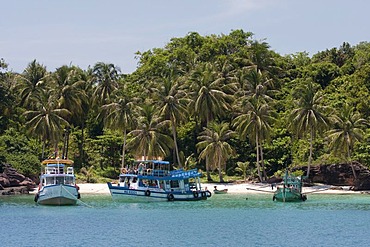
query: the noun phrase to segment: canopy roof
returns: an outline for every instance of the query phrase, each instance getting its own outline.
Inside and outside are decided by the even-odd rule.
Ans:
[[[54,164],[59,165],[57,164],[73,165],[74,162],[73,161],[68,159],[63,159],[58,158],[54,159],[49,159],[42,161],[42,165]]]
[[[136,160],[135,163],[147,163],[162,164],[170,164],[170,163],[169,161],[155,160]]]

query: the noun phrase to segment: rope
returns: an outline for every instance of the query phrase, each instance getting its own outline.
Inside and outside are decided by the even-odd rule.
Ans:
[[[77,198],[78,201],[84,205],[90,208],[94,208],[81,200]],[[74,195],[68,191],[68,190],[64,188],[64,186],[61,187],[69,194],[74,197],[76,196]]]

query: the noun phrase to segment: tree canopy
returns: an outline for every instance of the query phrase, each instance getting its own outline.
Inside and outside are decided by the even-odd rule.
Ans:
[[[254,179],[264,180],[289,166],[308,166],[332,162],[351,162],[355,159],[370,168],[368,146],[370,111],[370,44],[366,41],[353,46],[348,43],[310,55],[305,51],[283,56],[274,51],[265,40],[255,40],[253,33],[233,29],[229,34],[203,36],[193,31],[182,37],[173,38],[163,47],[137,52],[138,66],[132,74],[122,74],[118,66],[110,63],[98,62],[86,70],[73,66],[62,65],[53,72],[36,60],[31,61],[22,73],[8,72],[8,64],[0,57],[0,141],[4,144],[0,150],[0,161],[12,163],[23,172],[34,173],[15,158],[16,150],[22,145],[22,156],[29,154],[27,164],[43,157],[44,150],[46,156],[58,149],[65,148],[62,143],[66,130],[71,135],[69,149],[70,158],[75,160],[77,171],[81,168],[85,170],[97,169],[103,176],[115,178],[126,161],[140,157],[168,159],[177,167],[187,167],[190,159],[193,167],[210,172],[217,170],[221,181],[225,175],[246,176],[247,166]],[[340,150],[344,150],[347,155],[341,155]]]

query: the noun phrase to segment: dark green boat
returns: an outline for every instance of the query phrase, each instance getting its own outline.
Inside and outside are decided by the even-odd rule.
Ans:
[[[307,199],[306,195],[302,194],[302,176],[298,177],[288,175],[288,171],[286,171],[283,181],[283,185],[282,186],[278,186],[277,189],[274,193],[273,199],[274,201],[287,202],[292,202],[303,201],[307,200]]]

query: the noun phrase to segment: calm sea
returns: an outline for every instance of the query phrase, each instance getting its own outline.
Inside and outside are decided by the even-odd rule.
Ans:
[[[225,195],[214,195],[206,201],[190,202],[152,202],[128,203],[112,201],[110,195],[82,195],[83,203],[79,202],[77,206],[68,206],[60,207],[35,205],[32,195],[22,196],[0,197],[0,246],[135,246],[337,246],[370,246],[370,195],[309,195],[307,202],[293,203],[281,203],[272,201],[271,195],[259,194],[254,195],[240,194],[227,194]]]

